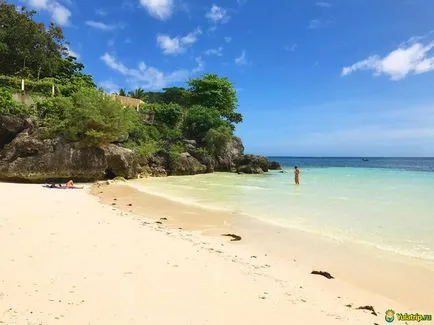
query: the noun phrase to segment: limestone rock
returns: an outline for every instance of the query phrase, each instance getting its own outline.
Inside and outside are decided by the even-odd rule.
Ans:
[[[62,180],[73,179],[77,181],[92,181],[100,179],[117,177],[132,178],[136,177],[138,168],[135,155],[132,150],[120,147],[113,144],[101,147],[84,147],[79,143],[66,143],[59,139],[41,139],[30,132],[24,131],[19,134],[0,151],[0,180],[27,182],[47,182],[53,180]]]
[[[32,127],[32,122],[28,119],[23,118],[15,115],[7,114],[0,114],[0,150],[7,144],[11,142],[19,133],[28,128]]]

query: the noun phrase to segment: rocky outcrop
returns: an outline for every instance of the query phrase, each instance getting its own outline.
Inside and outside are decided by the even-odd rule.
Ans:
[[[234,136],[232,139],[226,146],[222,151],[222,153],[216,157],[212,157],[204,150],[197,146],[196,142],[192,140],[186,140],[186,145],[188,153],[195,158],[202,164],[206,166],[206,172],[212,172],[216,171],[223,172],[236,172],[240,160],[244,154],[244,147],[240,138]]]
[[[15,115],[5,114],[0,114],[0,150],[7,144],[11,142],[18,134],[24,130],[32,127],[32,122],[28,119],[23,118]]]
[[[167,176],[167,160],[164,156],[160,155],[155,155],[139,161],[140,165],[140,175],[143,177],[151,176],[154,177],[162,177]]]
[[[231,141],[227,144],[225,149],[223,150],[223,154],[219,155],[215,160],[215,170],[218,171],[235,172],[237,167],[240,163],[240,161],[244,154],[244,147],[242,141],[239,137],[233,137]]]
[[[173,154],[169,156],[169,162],[168,167],[170,175],[192,175],[206,173],[207,171],[207,166],[198,161],[198,160],[189,153],[185,152],[178,155],[173,155]]]
[[[266,172],[268,172],[270,163],[268,159],[269,158],[263,157],[265,156],[249,155],[245,155],[240,159],[238,169],[237,167],[237,172],[241,173],[254,174],[258,174]]]
[[[113,144],[101,147],[84,147],[79,143],[66,143],[59,139],[41,139],[37,134],[30,131],[22,131],[0,151],[0,180],[27,182],[39,182],[58,181],[70,179],[81,181],[91,181],[119,176],[127,178],[137,177],[138,165],[133,151]]]
[[[281,164],[278,162],[274,161],[270,161],[269,164],[269,170],[282,170]]]
[[[244,147],[240,138],[235,137],[228,143],[219,156],[215,157],[211,156],[193,140],[185,140],[186,152],[179,154],[160,152],[151,157],[141,158],[131,150],[123,147],[119,141],[123,141],[128,138],[120,139],[117,143],[99,147],[89,147],[77,142],[67,142],[59,138],[49,139],[43,138],[44,130],[33,124],[31,120],[12,115],[0,115],[0,180],[7,181],[30,182],[38,182],[61,181],[71,179],[78,181],[91,181],[118,177],[133,178],[139,175],[147,176],[192,175],[217,171],[255,174],[265,172],[269,169],[280,169],[280,165],[270,161],[263,156],[244,155]]]

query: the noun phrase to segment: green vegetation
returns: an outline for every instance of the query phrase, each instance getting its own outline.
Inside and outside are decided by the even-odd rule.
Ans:
[[[0,114],[7,114],[22,115],[27,116],[25,115],[30,115],[35,112],[34,111],[32,107],[28,107],[19,103],[14,100],[13,100],[11,91],[9,89],[0,87]]]
[[[61,28],[52,24],[47,27],[32,20],[35,12],[17,8],[0,0],[0,113],[29,115],[39,125],[45,137],[60,137],[67,141],[77,141],[87,146],[99,146],[111,143],[119,143],[133,149],[143,158],[148,158],[161,151],[171,159],[186,151],[186,140],[195,140],[198,155],[205,157],[214,157],[222,154],[227,144],[232,138],[235,125],[242,121],[242,115],[236,112],[237,104],[236,93],[232,83],[228,79],[211,74],[187,81],[187,88],[174,87],[164,89],[160,92],[148,92],[140,88],[133,90],[119,89],[119,95],[141,99],[144,103],[137,112],[133,107],[125,107],[113,97],[96,88],[91,76],[83,73],[84,65],[69,55]],[[36,104],[30,107],[19,104],[12,99],[12,93],[21,94],[21,78],[26,79],[26,93],[31,94]],[[56,91],[52,94],[53,84]]]

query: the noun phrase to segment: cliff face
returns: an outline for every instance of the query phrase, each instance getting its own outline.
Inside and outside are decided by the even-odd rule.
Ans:
[[[246,173],[260,173],[267,172],[271,164],[266,157],[245,155],[241,139],[234,137],[218,157],[205,156],[194,141],[187,141],[187,152],[177,155],[159,154],[145,160],[141,159],[131,150],[115,144],[99,147],[87,147],[78,142],[68,143],[60,138],[50,139],[44,139],[41,135],[41,130],[29,120],[11,115],[0,115],[0,180],[24,182],[43,182],[73,179],[79,181],[91,181],[115,177],[134,178],[141,174],[154,176],[177,175],[190,175],[218,171]]]

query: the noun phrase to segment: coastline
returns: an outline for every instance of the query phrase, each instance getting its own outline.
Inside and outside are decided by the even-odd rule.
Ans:
[[[314,250],[305,256],[297,255],[291,250],[291,260],[281,257],[258,236],[265,232],[262,227],[245,227],[245,223],[253,220],[229,214],[221,214],[217,225],[197,224],[197,219],[181,225],[175,216],[212,216],[213,212],[186,205],[180,206],[170,201],[146,195],[143,217],[138,203],[130,202],[131,196],[123,196],[122,191],[132,190],[124,185],[106,185],[97,193],[104,204],[100,203],[98,198],[89,194],[90,184],[83,190],[53,190],[34,185],[0,183],[0,195],[2,207],[0,218],[0,243],[5,249],[0,250],[0,323],[9,324],[33,323],[50,324],[218,324],[230,322],[241,324],[287,324],[291,319],[300,324],[371,324],[384,322],[384,312],[390,308],[402,312],[432,312],[418,303],[414,309],[407,305],[344,281],[341,273],[335,265],[319,263],[315,266],[336,276],[331,280],[310,274],[311,266],[306,260],[316,257]],[[242,241],[231,242],[229,238],[220,236],[220,231],[233,231],[242,236]],[[372,305],[378,315],[356,307]],[[293,242],[300,242],[294,235]],[[137,199],[144,197],[142,192]]]
[[[242,237],[241,241],[235,244],[245,249],[273,259],[279,264],[285,263],[290,270],[294,265],[308,274],[313,270],[328,271],[337,278],[357,287],[393,300],[416,312],[421,309],[426,310],[433,307],[430,301],[434,301],[434,285],[431,281],[434,277],[434,263],[384,251],[357,243],[343,242],[295,229],[284,228],[252,217],[229,211],[211,209],[173,200],[169,198],[141,191],[134,187],[134,180],[127,183],[105,186],[102,194],[94,190],[93,194],[98,196],[102,203],[109,204],[116,202],[116,207],[126,212],[131,212],[163,223],[165,227],[186,229],[190,231],[195,231],[207,236],[217,237],[227,233],[233,233]],[[422,283],[426,284],[422,291],[415,290]],[[133,202],[133,207],[128,207],[128,202]],[[161,217],[169,219],[161,221]]]

